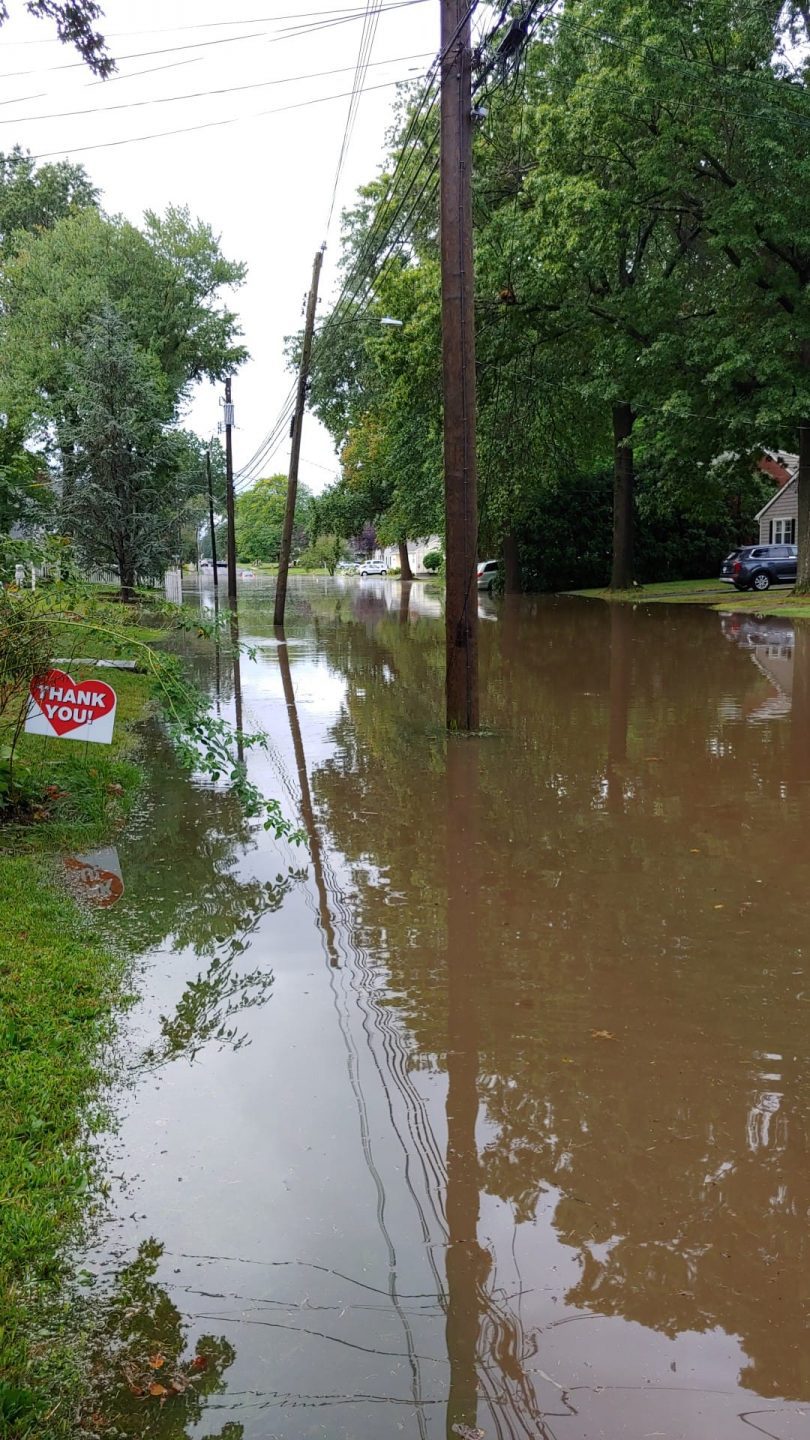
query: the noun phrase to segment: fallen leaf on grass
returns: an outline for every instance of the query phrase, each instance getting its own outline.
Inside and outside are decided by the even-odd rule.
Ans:
[[[168,1394],[166,1387],[156,1382],[151,1382],[148,1388],[151,1396],[162,1398]]]
[[[123,786],[117,783],[110,783],[105,787],[107,794],[115,796],[124,795]]]
[[[598,1038],[608,1040],[615,1040],[615,1035],[607,1030],[601,1029],[596,1029],[591,1031],[591,1038]]]
[[[197,1355],[192,1361],[189,1368],[196,1371],[202,1371],[207,1369],[209,1362],[206,1356],[201,1355]]]
[[[165,1363],[165,1357],[159,1353],[149,1358],[149,1364],[151,1368],[156,1370],[162,1368]]]

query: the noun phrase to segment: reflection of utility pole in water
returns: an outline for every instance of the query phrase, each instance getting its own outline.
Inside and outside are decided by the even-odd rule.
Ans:
[[[307,769],[292,680],[288,649],[283,630],[277,628],[276,633],[278,641],[277,651],[297,770],[301,797],[301,813],[308,839],[309,851],[317,888],[319,921],[326,947],[330,965],[336,969],[339,965],[334,929],[329,910],[327,892],[323,870],[320,836],[316,826]]]
[[[230,633],[232,653],[235,721],[237,744],[237,757],[240,764],[244,764],[243,717],[243,706],[241,680],[241,660],[239,646],[238,612],[236,606],[232,605],[230,611]]]
[[[631,667],[631,635],[632,617],[622,603],[614,603],[610,607],[610,651],[609,718],[607,770],[607,797],[609,811],[620,814],[624,812],[624,781],[622,768],[627,757],[627,736]]]
[[[410,602],[412,586],[412,581],[402,581],[400,587],[399,610],[399,623],[406,626],[409,622]]]
[[[791,778],[794,785],[806,784],[810,779],[810,633],[800,620],[795,626],[793,657],[793,675],[791,717]]]
[[[478,1106],[478,1027],[477,1023],[478,931],[476,858],[478,769],[476,741],[450,739],[447,748],[446,788],[447,942],[447,1175],[446,1212],[448,1225],[446,1342],[451,1375],[445,1427],[448,1440],[458,1440],[457,1426],[476,1428],[478,1403],[477,1352],[483,1285],[490,1263],[488,1253],[479,1247],[477,1235],[479,1212],[479,1167],[476,1137]]]
[[[221,706],[221,641],[219,625],[219,606],[218,589],[214,590],[214,635],[215,657],[215,689],[217,714],[219,717]]]

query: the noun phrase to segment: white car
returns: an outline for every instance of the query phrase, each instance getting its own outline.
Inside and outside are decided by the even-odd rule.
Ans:
[[[477,587],[479,591],[491,591],[495,581],[499,567],[499,562],[496,560],[487,560],[478,563],[477,570]]]
[[[360,573],[363,577],[372,575],[377,576],[387,576],[387,569],[384,563],[380,561],[369,560],[364,562],[360,568]]]

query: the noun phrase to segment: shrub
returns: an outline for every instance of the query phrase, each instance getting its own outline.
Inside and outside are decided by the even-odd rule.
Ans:
[[[432,573],[437,572],[442,566],[444,557],[440,551],[431,551],[424,556],[423,563],[424,569]]]

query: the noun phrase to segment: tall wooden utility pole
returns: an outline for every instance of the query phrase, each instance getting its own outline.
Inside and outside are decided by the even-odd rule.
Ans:
[[[211,549],[214,583],[214,588],[218,588],[217,554],[216,547],[212,479],[210,448],[206,452],[206,463],[210,532]]]
[[[225,383],[225,400],[224,413],[226,445],[226,489],[228,596],[229,604],[235,605],[237,597],[236,562],[235,510],[232,445],[232,432],[234,417],[234,409],[232,401],[231,382],[230,376]]]
[[[477,730],[479,722],[478,669],[476,413],[474,305],[471,192],[472,149],[470,7],[467,0],[441,0],[441,247],[446,569],[446,713],[448,729]]]
[[[291,552],[297,494],[302,425],[305,406],[320,274],[323,258],[323,247],[315,254],[310,291],[307,302],[304,335],[299,370],[295,410],[293,419],[292,444],[288,476],[288,485],[285,515],[281,542],[274,612],[274,625],[283,627],[284,621],[289,565]]]

